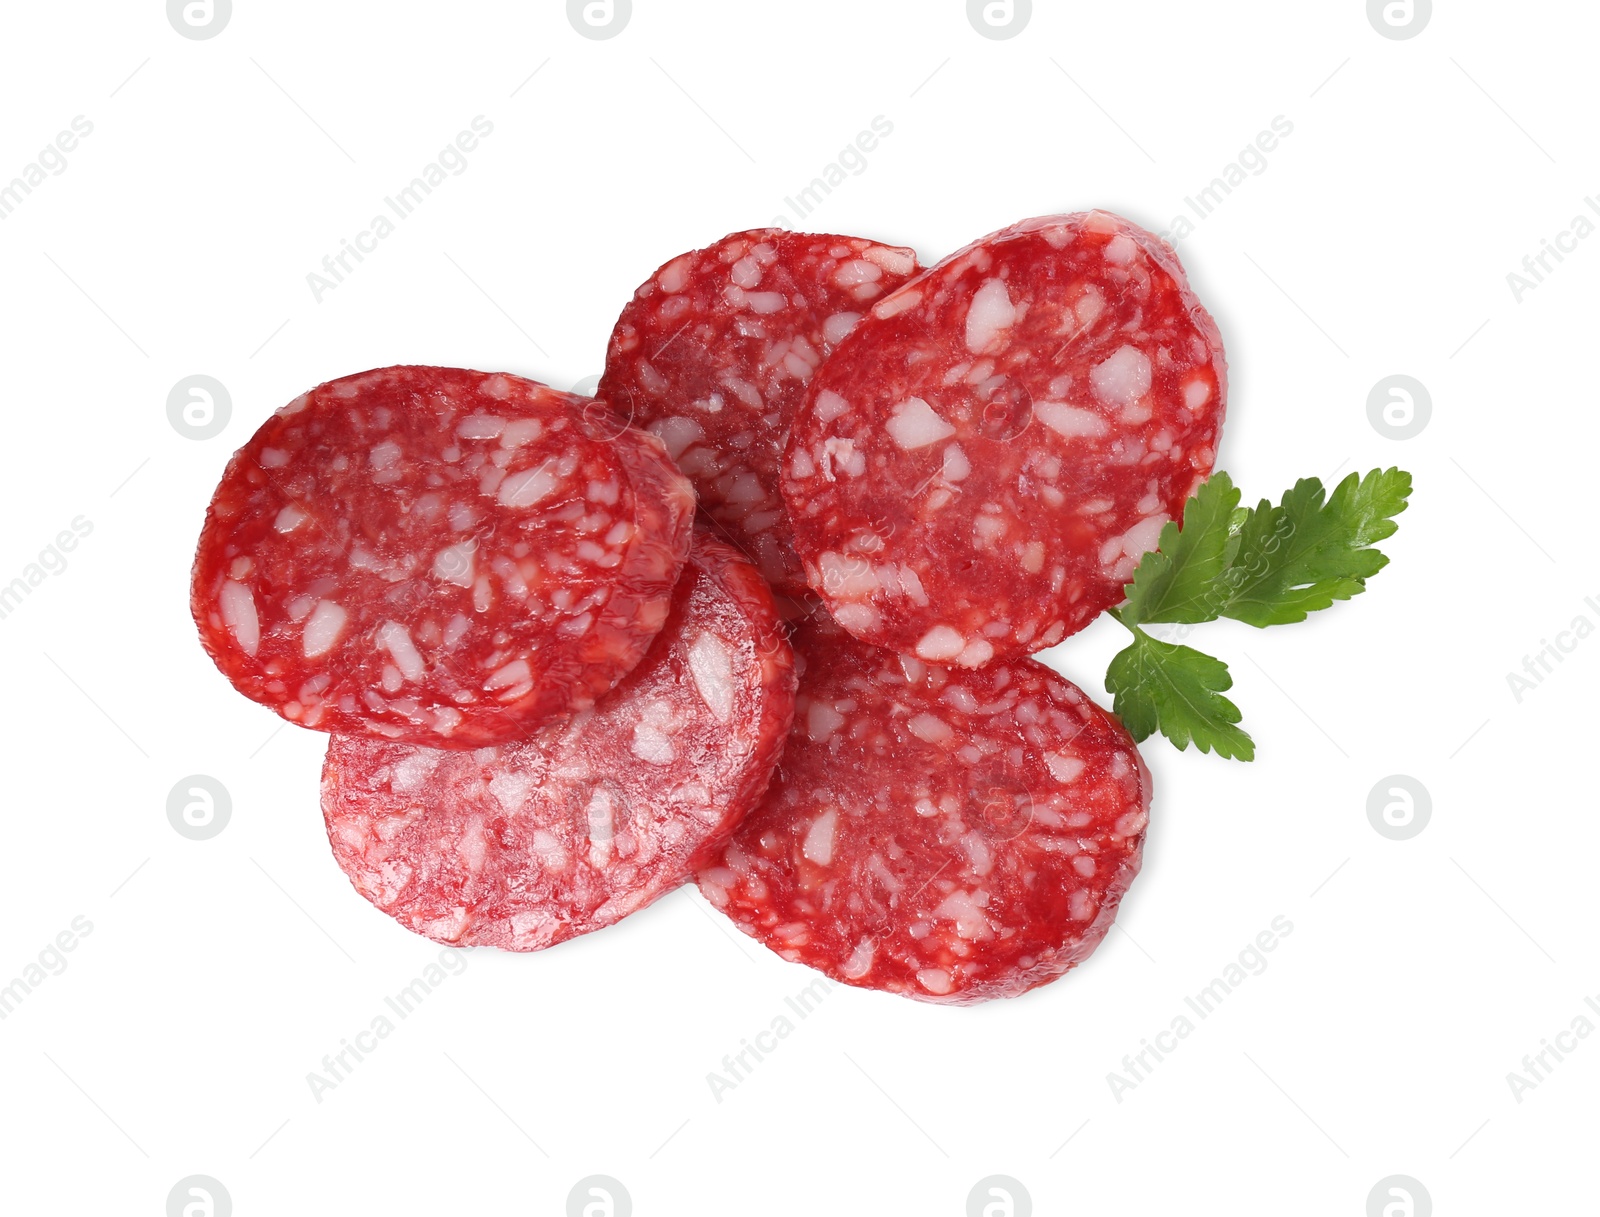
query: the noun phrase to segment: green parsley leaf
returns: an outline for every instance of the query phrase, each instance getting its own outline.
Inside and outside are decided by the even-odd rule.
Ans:
[[[1182,529],[1176,521],[1169,521],[1161,531],[1157,549],[1144,556],[1125,592],[1127,603],[1120,611],[1121,619],[1129,626],[1141,622],[1197,623],[1215,619],[1219,610],[1212,590],[1222,572],[1228,568],[1241,539],[1231,527],[1241,495],[1225,472],[1218,472],[1202,485],[1184,506]]]
[[[1352,472],[1327,498],[1320,479],[1301,479],[1276,508],[1264,501],[1245,520],[1239,532],[1237,549],[1216,590],[1217,613],[1259,627],[1304,621],[1308,614],[1365,591],[1365,581],[1384,567],[1390,559],[1371,546],[1393,534],[1398,526],[1392,517],[1405,510],[1412,485],[1411,475],[1397,469],[1371,471],[1363,478]]]
[[[1254,743],[1238,725],[1241,711],[1222,694],[1233,685],[1226,664],[1191,648],[1158,641],[1138,627],[1141,622],[1199,623],[1226,616],[1258,627],[1295,622],[1365,590],[1365,582],[1390,560],[1373,546],[1398,530],[1394,517],[1405,510],[1412,487],[1411,474],[1392,468],[1347,476],[1329,497],[1319,479],[1301,479],[1276,506],[1263,499],[1254,509],[1239,507],[1240,494],[1226,473],[1216,473],[1186,502],[1181,522],[1164,525],[1155,551],[1145,554],[1125,590],[1126,604],[1110,613],[1131,631],[1134,641],[1113,658],[1105,679],[1116,712],[1139,742],[1158,731],[1182,750],[1193,742],[1200,751],[1242,760],[1254,759]]]
[[[1405,510],[1412,485],[1409,473],[1393,469],[1347,475],[1329,498],[1319,479],[1301,479],[1276,507],[1264,499],[1255,509],[1238,507],[1239,494],[1226,473],[1216,473],[1186,502],[1181,523],[1169,522],[1162,530],[1157,549],[1145,555],[1124,592],[1128,602],[1119,612],[1125,623],[1198,623],[1228,616],[1258,627],[1304,621],[1308,614],[1365,591],[1365,581],[1388,564],[1388,558],[1372,546],[1396,532],[1395,516]]]
[[[1158,730],[1182,751],[1192,742],[1202,752],[1214,751],[1221,757],[1248,761],[1254,759],[1254,744],[1250,736],[1237,726],[1242,714],[1222,693],[1233,685],[1226,664],[1191,648],[1158,641],[1133,624],[1125,622],[1135,641],[1114,657],[1107,672],[1106,687],[1114,696],[1114,709],[1136,741],[1142,741]]]

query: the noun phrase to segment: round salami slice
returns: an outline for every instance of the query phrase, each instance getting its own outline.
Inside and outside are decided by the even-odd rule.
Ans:
[[[703,895],[744,930],[786,959],[809,965],[844,983],[938,1003],[963,1004],[1016,995],[1057,978],[1089,956],[1111,925],[1117,904],[1138,871],[1150,793],[1149,775],[1122,725],[1052,670],[1033,660],[1001,661],[974,672],[943,668],[858,642],[831,626],[806,625],[794,638],[802,676],[793,729],[770,793],[698,880]]]
[[[786,446],[781,486],[808,579],[841,625],[856,637],[931,661],[968,668],[1050,647],[1117,602],[1139,559],[1214,465],[1227,385],[1220,333],[1188,287],[1172,249],[1125,219],[1095,212],[1028,220],[970,245],[879,301],[811,380]]]
[[[776,590],[802,592],[806,582],[794,553],[778,487],[779,452],[793,412],[818,366],[872,305],[919,270],[913,251],[857,238],[766,229],[734,234],[709,247],[671,260],[642,285],[623,311],[612,334],[599,392],[625,417],[659,435],[698,490],[701,505],[729,539],[750,555]]]
[[[514,376],[444,368],[393,367],[328,382],[284,406],[233,456],[211,503],[193,569],[192,608],[206,650],[237,689],[301,726],[450,748],[472,748],[522,737],[538,724],[591,704],[634,668],[661,627],[691,540],[694,494],[653,436],[616,428],[600,405]]]
[[[346,736],[332,738],[323,773],[322,802],[334,855],[358,892],[405,926],[440,942],[532,951],[608,925],[680,885],[720,850],[739,821],[763,794],[785,741],[794,705],[794,666],[769,590],[753,567],[721,542],[698,537],[664,627],[645,659],[599,704],[522,742],[468,752],[437,750]]]

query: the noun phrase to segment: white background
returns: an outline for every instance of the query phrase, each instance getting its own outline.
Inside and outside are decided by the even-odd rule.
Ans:
[[[1593,134],[1594,5],[1442,3],[1418,38],[1381,38],[1359,3],[1045,3],[1013,39],[979,37],[959,0],[635,3],[630,25],[612,40],[580,38],[559,3],[241,1],[217,38],[180,38],[157,1],[8,5],[0,38],[0,183],[82,114],[94,131],[0,226],[5,423],[0,584],[18,576],[75,516],[94,529],[0,626],[8,793],[0,865],[0,985],[82,914],[94,930],[0,1025],[0,1189],[7,1212],[159,1214],[180,1176],[222,1180],[238,1214],[560,1213],[580,1176],[621,1179],[638,1214],[963,1213],[976,1180],[1000,1172],[1022,1182],[1037,1213],[1362,1214],[1380,1177],[1414,1176],[1443,1215],[1591,1211],[1600,1034],[1516,1102],[1505,1078],[1597,996],[1592,697],[1600,640],[1587,639],[1519,703],[1506,676],[1580,614],[1600,626],[1593,523],[1597,239],[1584,242],[1518,303],[1505,278],[1600,192]],[[802,225],[914,245],[927,261],[1023,216],[1107,206],[1160,230],[1278,114],[1294,131],[1179,249],[1227,340],[1233,385],[1222,462],[1250,498],[1276,496],[1296,478],[1399,463],[1416,474],[1416,498],[1369,593],[1294,628],[1205,625],[1189,640],[1227,660],[1261,759],[1248,766],[1148,743],[1157,792],[1146,866],[1103,949],[1073,976],[1020,1000],[950,1010],[838,987],[720,1104],[705,1079],[813,976],[735,934],[687,889],[617,927],[536,956],[478,953],[320,1104],[305,1080],[437,954],[356,896],[330,859],[316,799],[323,740],[232,693],[199,648],[185,603],[193,540],[225,459],[273,409],[320,380],[397,361],[511,370],[566,387],[599,370],[614,317],[635,286],[669,256],[773,219],[877,115],[894,130]],[[479,114],[495,126],[469,162],[319,304],[305,278]],[[1280,913],[1295,926],[1268,962],[1120,1103],[1105,1080]],[[215,840],[188,841],[167,824],[168,790],[199,772],[232,792],[232,821]],[[216,439],[190,440],[167,422],[167,391],[195,372],[228,386],[233,419]],[[1367,421],[1368,390],[1397,371],[1428,386],[1434,414],[1416,439],[1392,440]],[[1368,791],[1398,772],[1431,792],[1432,821],[1414,840],[1390,841],[1367,822]],[[1119,627],[1103,620],[1049,657],[1097,698]]]

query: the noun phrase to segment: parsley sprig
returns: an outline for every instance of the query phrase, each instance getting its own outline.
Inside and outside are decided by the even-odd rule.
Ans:
[[[1397,531],[1394,516],[1405,510],[1412,486],[1411,474],[1395,468],[1348,475],[1328,496],[1319,478],[1302,479],[1275,505],[1264,499],[1254,508],[1240,508],[1240,493],[1226,473],[1216,473],[1187,501],[1181,523],[1165,524],[1156,550],[1145,555],[1125,589],[1126,603],[1110,612],[1133,634],[1133,642],[1113,658],[1105,678],[1115,709],[1137,741],[1159,732],[1182,750],[1192,742],[1200,751],[1246,761],[1254,759],[1254,741],[1239,725],[1242,713],[1225,695],[1233,682],[1225,663],[1192,648],[1155,639],[1140,626],[1160,623],[1195,624],[1227,617],[1261,628],[1303,621],[1308,615],[1359,594],[1389,559],[1373,546]]]

